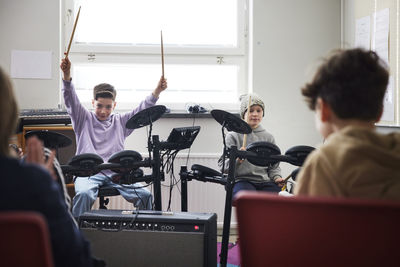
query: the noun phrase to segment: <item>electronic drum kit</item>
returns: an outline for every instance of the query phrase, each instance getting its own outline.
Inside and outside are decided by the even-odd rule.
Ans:
[[[166,107],[162,105],[156,105],[138,112],[130,118],[126,124],[127,129],[137,129],[145,126],[149,126],[148,145],[149,157],[143,158],[141,154],[132,150],[123,150],[112,155],[105,163],[101,157],[92,153],[86,153],[73,156],[68,164],[61,166],[64,175],[76,177],[88,177],[99,173],[105,170],[110,170],[115,173],[110,177],[114,183],[123,184],[130,184],[140,182],[152,183],[154,187],[154,200],[155,210],[161,211],[162,207],[161,200],[161,183],[164,179],[164,174],[162,171],[162,157],[161,152],[167,150],[181,150],[190,147],[200,130],[199,126],[175,128],[172,129],[167,141],[159,141],[159,137],[151,135],[153,122],[159,119],[166,112]],[[142,167],[146,167],[151,168],[152,173],[145,176]]]
[[[132,150],[126,150],[113,154],[106,164],[102,158],[92,153],[86,153],[72,157],[68,164],[61,167],[65,176],[86,177],[94,175],[104,170],[112,170],[115,174],[111,177],[114,183],[129,184],[137,182],[154,183],[154,193],[155,209],[161,211],[161,181],[165,179],[162,170],[162,160],[160,151],[167,150],[174,150],[178,151],[190,147],[200,130],[200,126],[174,128],[165,142],[159,141],[159,136],[151,136],[152,124],[165,113],[166,107],[162,105],[156,105],[136,113],[126,124],[127,129],[136,129],[149,125],[148,144],[149,158],[143,158],[140,153]],[[228,148],[225,142],[225,129],[242,134],[248,134],[252,132],[251,127],[243,120],[231,113],[216,109],[211,111],[211,115],[222,127],[222,137],[224,145],[223,160],[230,158],[228,174],[197,164],[193,164],[189,172],[186,166],[182,166],[179,174],[181,181],[181,211],[187,211],[187,182],[193,179],[205,182],[217,183],[225,186],[226,192],[223,231],[220,259],[221,266],[226,266],[230,224],[232,208],[232,193],[235,180],[235,163],[238,158],[247,160],[256,166],[269,167],[284,162],[301,167],[308,154],[315,148],[308,146],[296,146],[289,149],[282,155],[279,147],[272,143],[260,141],[248,144],[245,151],[239,149],[235,146]],[[27,133],[25,137],[36,135],[44,142],[45,147],[56,149],[70,145],[72,141],[67,137],[59,133],[47,131],[33,131]],[[151,175],[143,175],[142,167],[149,167],[153,170]],[[298,168],[291,175],[297,174]]]
[[[227,148],[225,141],[225,129],[231,131],[242,134],[248,134],[252,132],[251,128],[245,121],[230,113],[222,110],[212,110],[211,114],[216,121],[222,126],[222,137],[224,145],[223,156],[223,162],[225,162],[225,158],[229,156],[229,169],[226,175],[223,169],[222,173],[208,167],[196,164],[192,165],[190,173],[185,166],[182,166],[180,171],[181,183],[181,198],[182,211],[187,211],[187,181],[194,179],[199,181],[216,183],[224,185],[226,190],[225,208],[224,213],[223,231],[220,258],[220,266],[226,266],[227,262],[227,257],[229,237],[231,212],[232,212],[232,194],[235,181],[235,165],[237,158],[246,159],[252,164],[263,167],[269,167],[281,162],[286,162],[296,166],[301,166],[308,155],[315,148],[308,146],[296,146],[289,149],[282,156],[279,147],[272,143],[260,141],[248,144],[245,151],[239,150],[234,146]],[[294,177],[298,173],[298,168],[290,175]]]

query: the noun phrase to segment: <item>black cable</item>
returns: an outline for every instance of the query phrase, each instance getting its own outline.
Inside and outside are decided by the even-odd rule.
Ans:
[[[227,155],[226,154],[227,147],[226,146],[225,133],[224,129],[225,123],[225,121],[222,126],[222,131],[223,147],[223,153],[222,164],[223,162],[222,169],[222,174],[226,173],[225,172],[225,160]]]
[[[112,182],[113,182],[112,179],[113,178],[107,175],[107,174],[102,171],[104,170],[100,171],[100,172],[103,176],[107,178]],[[90,175],[89,179],[91,177]]]
[[[174,177],[173,163],[177,153],[180,151],[176,150],[172,152],[171,149],[170,151],[169,149],[167,154],[166,152],[167,158],[165,164],[167,175],[168,173],[170,174],[169,197],[168,202],[167,211],[170,211],[171,209],[172,194],[173,186],[173,175]]]
[[[150,162],[152,158],[151,157],[152,146],[151,139],[152,124],[150,124],[150,128],[148,132],[147,130],[148,128],[146,125],[146,131],[148,143],[148,147],[146,148],[148,148],[149,156],[149,160]]]
[[[143,200],[139,195],[136,190],[136,187],[133,187],[133,189],[136,195],[139,199],[142,204],[143,208],[145,206],[145,202],[144,204]],[[135,205],[136,209],[138,209],[137,205],[136,207]]]
[[[143,200],[139,195],[136,190],[137,189],[148,187],[148,186],[153,183],[151,181],[151,183],[137,187],[132,187],[132,188],[137,196],[143,204],[144,207],[144,203]],[[117,184],[112,181],[112,177],[108,176],[107,174],[102,171],[99,172],[102,174],[112,182],[112,183]],[[123,187],[127,188],[133,185],[134,184],[125,185],[127,184],[118,184],[121,185]],[[122,175],[124,175],[123,173]],[[88,178],[90,178],[89,176]]]

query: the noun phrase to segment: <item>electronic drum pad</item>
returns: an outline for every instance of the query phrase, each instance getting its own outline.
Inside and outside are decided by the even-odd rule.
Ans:
[[[228,112],[221,110],[215,109],[211,111],[211,114],[215,120],[219,123],[229,131],[232,131],[238,133],[244,134],[248,134],[252,132],[252,130],[250,126],[243,120],[236,116]]]
[[[135,129],[143,127],[149,125],[157,120],[165,113],[166,109],[167,108],[163,105],[156,105],[140,111],[130,118],[126,124],[127,129]]]

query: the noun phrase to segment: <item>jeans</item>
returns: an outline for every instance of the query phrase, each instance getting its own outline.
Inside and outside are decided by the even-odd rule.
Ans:
[[[116,188],[119,192],[123,198],[132,203],[139,209],[144,210],[152,210],[152,195],[148,189],[144,188],[139,188],[143,184],[138,183],[127,185],[122,185],[113,183],[109,178],[101,174],[99,174],[89,177],[79,177],[76,179],[74,184],[76,193],[73,199],[73,204],[72,213],[75,218],[77,218],[85,212],[90,210],[96,199],[98,194],[99,187],[109,187]]]
[[[233,190],[233,198],[238,192],[242,190],[257,191],[261,191],[274,193],[278,193],[282,190],[281,189],[278,185],[273,182],[255,182],[240,180],[235,183]]]

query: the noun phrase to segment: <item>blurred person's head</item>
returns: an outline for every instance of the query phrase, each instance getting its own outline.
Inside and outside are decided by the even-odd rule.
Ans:
[[[310,109],[316,111],[316,125],[319,131],[325,138],[335,131],[343,126],[348,125],[362,124],[373,126],[375,122],[379,121],[383,111],[383,102],[388,83],[389,77],[387,66],[379,57],[375,52],[356,48],[357,49],[341,50],[337,51],[323,62],[314,76],[313,80],[305,85],[302,89],[302,93],[306,100]]]
[[[16,100],[14,95],[13,88],[11,81],[8,75],[4,71],[0,66],[0,155],[5,156],[9,156],[9,140],[12,135],[15,131],[17,125],[18,113],[18,108]]]

